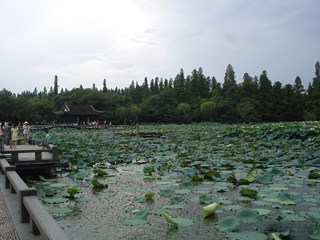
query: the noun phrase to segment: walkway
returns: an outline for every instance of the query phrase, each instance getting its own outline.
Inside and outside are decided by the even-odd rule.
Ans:
[[[38,236],[32,234],[31,229],[31,224],[25,224],[21,223],[19,205],[19,200],[16,194],[12,194],[9,189],[5,189],[5,176],[0,173],[0,240],[41,240],[43,239],[40,235]],[[24,148],[24,146],[19,145],[18,147]],[[6,145],[5,148],[9,148]]]

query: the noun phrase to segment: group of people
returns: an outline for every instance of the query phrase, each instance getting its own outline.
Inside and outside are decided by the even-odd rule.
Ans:
[[[10,149],[11,148],[15,149],[17,147],[17,143],[19,139],[19,133],[21,128],[21,124],[9,123],[1,122],[0,125],[0,151],[4,151],[4,144],[10,145]],[[24,140],[26,145],[28,145],[30,140],[30,128],[29,124],[26,120],[22,125],[22,132]],[[50,135],[49,134],[47,130],[45,138],[41,143],[42,144],[48,144],[51,139]]]
[[[4,149],[4,144],[10,145],[10,148],[16,149],[17,143],[19,139],[20,123],[18,125],[14,123],[6,123],[2,122],[0,126],[0,150],[3,151]],[[30,129],[29,122],[25,121],[22,126],[23,131],[23,135],[25,142],[25,144],[29,144],[29,139]]]

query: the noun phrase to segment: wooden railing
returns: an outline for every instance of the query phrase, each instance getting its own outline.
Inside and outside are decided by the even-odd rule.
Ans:
[[[44,239],[53,240],[68,240],[69,238],[66,234],[53,218],[50,214],[44,207],[37,197],[37,190],[34,188],[29,188],[16,172],[16,167],[9,164],[6,159],[0,159],[0,170],[3,175],[5,175],[5,187],[10,190],[11,193],[17,194],[19,201],[19,207],[21,214],[21,223],[29,223],[31,219],[32,227],[32,232],[35,236],[41,234]]]

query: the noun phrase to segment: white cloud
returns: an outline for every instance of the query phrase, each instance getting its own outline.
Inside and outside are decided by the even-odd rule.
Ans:
[[[142,83],[145,76],[151,79],[157,77],[174,78],[182,67],[187,75],[194,69],[203,68],[205,75],[215,77],[222,82],[226,67],[230,63],[234,68],[238,82],[242,81],[242,76],[246,72],[253,76],[260,75],[263,70],[267,70],[271,80],[286,83],[293,83],[296,76],[300,75],[306,88],[308,82],[312,81],[314,64],[319,58],[317,51],[320,34],[319,15],[317,10],[318,2],[314,0],[301,1],[297,0],[270,1],[254,0],[228,0],[224,1],[212,0],[167,0],[157,1],[135,0],[91,0],[59,0],[55,1],[43,0],[24,1],[20,0],[1,1],[0,17],[0,29],[1,33],[0,46],[0,76],[2,87],[14,92],[26,90],[41,89],[45,86],[49,88],[53,85],[54,75],[58,75],[60,87],[69,89],[80,86],[91,87],[94,82],[97,87],[102,86],[103,79],[107,79],[108,88],[128,87],[132,80]]]

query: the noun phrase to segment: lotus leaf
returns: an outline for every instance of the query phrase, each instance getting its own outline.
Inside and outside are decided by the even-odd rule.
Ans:
[[[99,176],[105,176],[109,174],[104,170],[98,169],[94,169],[93,172],[94,173],[98,175]]]
[[[95,179],[94,178],[91,182],[94,187],[97,188],[107,188],[108,186],[108,184],[104,184],[99,181],[100,180]]]
[[[49,213],[54,214],[67,214],[74,211],[73,210],[72,208],[49,208],[48,211]]]
[[[255,198],[257,196],[258,192],[256,190],[248,189],[242,189],[240,192],[241,196],[247,196],[245,197]]]
[[[320,179],[320,173],[316,172],[311,172],[310,174],[309,172],[308,178],[311,179]]]
[[[319,228],[310,235],[309,236],[311,239],[318,240],[320,239],[320,227],[317,227]]]
[[[282,192],[278,194],[277,198],[279,203],[285,205],[295,205],[296,203],[291,195],[287,193]]]
[[[68,186],[67,185],[67,183],[53,183],[49,185],[49,187],[54,188],[60,188]]]
[[[231,232],[227,234],[228,237],[233,240],[247,240],[251,239],[258,240],[266,240],[268,239],[267,235],[266,235],[262,233],[250,231],[244,231],[240,232]]]
[[[52,204],[59,203],[63,203],[69,201],[69,199],[67,198],[45,198],[42,200],[46,203]]]
[[[228,217],[224,219],[219,221],[217,225],[218,228],[222,231],[232,231],[238,228],[238,226],[242,223],[240,222],[242,221],[235,217]]]
[[[168,223],[174,225],[174,226],[178,226],[178,224],[175,220],[167,211],[163,211],[162,214],[162,216],[166,219]]]
[[[237,212],[236,217],[241,220],[247,222],[257,222],[259,218],[259,212],[253,209],[242,209]]]
[[[46,197],[50,197],[54,196],[57,192],[55,189],[51,188],[45,188],[41,190],[41,194]]]

